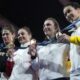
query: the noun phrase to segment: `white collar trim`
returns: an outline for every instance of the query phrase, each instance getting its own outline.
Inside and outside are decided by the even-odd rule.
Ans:
[[[21,44],[21,47],[28,47],[30,44],[30,42],[28,42],[24,44]]]

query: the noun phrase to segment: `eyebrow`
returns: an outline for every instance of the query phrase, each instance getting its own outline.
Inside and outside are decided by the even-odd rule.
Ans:
[[[9,33],[2,33],[2,36],[6,34],[7,35],[9,35]]]
[[[22,34],[22,35],[26,33],[22,32],[20,33],[18,33],[18,35]]]
[[[5,33],[9,34],[9,32],[5,32],[1,34],[7,34]]]

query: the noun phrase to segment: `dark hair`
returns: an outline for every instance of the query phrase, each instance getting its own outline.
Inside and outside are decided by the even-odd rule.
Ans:
[[[44,21],[49,20],[51,20],[54,24],[55,26],[55,30],[56,28],[58,33],[60,30],[59,24],[57,20],[51,17],[48,18]]]
[[[80,4],[76,2],[70,2],[64,6],[64,8],[68,6],[71,6],[76,9],[79,8],[80,8]]]
[[[2,26],[2,31],[5,30],[9,30],[12,34],[16,32],[14,26],[11,24],[7,24]]]
[[[28,33],[28,34],[32,35],[30,28],[26,26],[21,26],[23,27],[19,28],[19,30],[22,29],[26,30]]]

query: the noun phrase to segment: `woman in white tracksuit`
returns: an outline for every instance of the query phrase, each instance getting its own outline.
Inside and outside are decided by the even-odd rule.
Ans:
[[[38,53],[37,51],[39,58],[39,68],[40,66],[39,75],[39,79],[42,80],[68,80],[67,77],[68,76],[66,70],[64,63],[66,58],[65,55],[67,55],[67,54],[69,50],[69,45],[61,43],[58,42],[56,38],[56,33],[60,31],[59,26],[56,20],[52,18],[47,18],[49,19],[46,19],[43,26],[43,30],[48,40],[48,41],[41,42],[43,43],[39,46],[38,46],[37,50],[38,48]]]
[[[70,80],[80,80],[80,45],[77,43],[78,44],[77,45],[73,43],[71,43],[70,40],[70,36],[69,36],[66,34],[61,34],[63,35],[59,36],[59,39],[63,42],[68,41],[66,42],[70,42],[70,57],[71,63],[70,77]],[[67,20],[73,24],[76,20],[78,22],[73,25],[75,25],[74,30],[75,31],[73,31],[71,36],[76,36],[80,36],[80,4],[73,2],[72,2],[68,4],[64,7],[63,12]],[[78,39],[74,39],[77,41],[75,42],[79,42],[76,40]]]
[[[35,72],[32,67],[32,63],[31,63],[33,59],[30,57],[32,57],[29,53],[29,51],[30,41],[32,37],[30,29],[27,27],[23,27],[19,29],[18,32],[18,39],[21,45],[21,48],[16,51],[13,56],[14,65],[12,73],[10,78],[8,79],[11,80],[37,80],[35,74]],[[33,57],[35,57],[34,55]]]

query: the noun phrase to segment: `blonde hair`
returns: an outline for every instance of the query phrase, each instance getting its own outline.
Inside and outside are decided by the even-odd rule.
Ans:
[[[60,32],[60,29],[59,24],[57,20],[51,17],[48,18],[44,21],[49,20],[51,20],[54,24],[55,26],[55,30],[56,28],[57,32]]]

